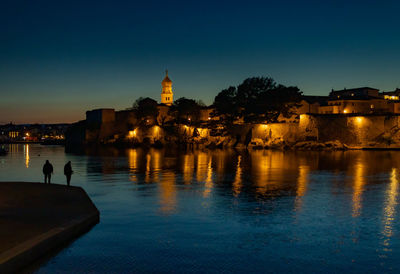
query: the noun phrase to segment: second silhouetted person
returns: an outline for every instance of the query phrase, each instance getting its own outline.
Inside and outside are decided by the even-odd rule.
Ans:
[[[72,173],[73,173],[71,165],[71,161],[69,161],[64,167],[64,173],[66,177],[67,181],[67,185],[70,186],[70,182]]]
[[[45,183],[49,183],[50,185],[51,181],[51,175],[53,172],[53,167],[47,159],[46,162],[43,167],[43,173],[45,177]]]

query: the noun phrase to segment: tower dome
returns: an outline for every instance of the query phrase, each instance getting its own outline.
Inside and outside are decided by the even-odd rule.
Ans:
[[[169,106],[172,105],[173,101],[173,100],[172,82],[168,76],[168,70],[166,70],[166,75],[161,84],[162,84],[161,101],[162,104],[165,104]]]
[[[168,70],[166,70],[166,75],[162,82],[162,84],[167,83],[172,83],[172,82],[168,76]]]

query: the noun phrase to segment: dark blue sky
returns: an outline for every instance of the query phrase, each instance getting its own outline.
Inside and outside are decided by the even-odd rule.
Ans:
[[[333,88],[370,86],[385,90],[392,90],[400,86],[400,5],[394,1],[160,1],[38,1],[1,0],[0,8],[0,124],[12,121],[19,123],[32,122],[70,122],[83,119],[86,110],[100,107],[127,108],[140,96],[148,96],[158,100],[165,69],[168,68],[176,98],[183,96],[202,100],[206,103],[212,103],[214,96],[222,89],[239,83],[249,76],[272,76],[277,82],[287,85],[296,85],[306,94],[325,95]]]

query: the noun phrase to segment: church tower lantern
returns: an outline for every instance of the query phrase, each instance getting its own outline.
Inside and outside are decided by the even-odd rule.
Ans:
[[[163,81],[162,82],[162,88],[161,99],[161,103],[166,105],[171,106],[173,102],[173,95],[172,86],[172,82],[168,76],[168,70],[166,70],[166,75]]]

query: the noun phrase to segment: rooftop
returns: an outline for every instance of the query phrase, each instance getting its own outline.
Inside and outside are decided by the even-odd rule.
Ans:
[[[344,88],[343,90],[333,90],[332,88],[332,92],[359,92],[368,90],[373,91],[379,91],[379,89],[377,89],[369,87],[361,87],[359,88],[354,88],[348,89]]]

